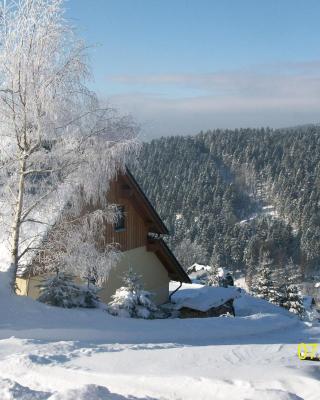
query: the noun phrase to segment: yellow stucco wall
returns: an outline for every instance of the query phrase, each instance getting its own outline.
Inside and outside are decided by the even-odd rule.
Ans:
[[[34,276],[29,279],[30,278],[23,278],[17,277],[16,280],[16,284],[17,288],[16,293],[19,295],[24,295],[32,297],[33,299],[37,299],[39,296],[39,288],[38,286],[45,277],[45,275],[41,275],[37,276]]]
[[[135,272],[142,276],[142,280],[145,290],[151,291],[155,294],[154,301],[158,304],[164,303],[168,300],[169,292],[169,281],[168,272],[157,257],[153,252],[147,252],[145,247],[141,247],[124,252],[122,258],[116,267],[112,270],[104,287],[99,294],[102,300],[106,302],[110,301],[112,295],[122,284],[121,278],[131,265],[134,272]]]
[[[145,289],[154,293],[154,300],[156,304],[162,304],[168,300],[169,292],[169,279],[167,271],[155,254],[146,250],[146,247],[140,247],[122,253],[121,260],[111,272],[99,295],[102,301],[107,302],[111,301],[111,297],[122,284],[121,278],[128,268],[132,267],[133,271],[142,276],[142,281]],[[29,279],[21,278],[17,278],[16,282],[18,287],[17,294],[22,295],[27,295],[35,299],[37,299],[39,295],[39,288],[37,287],[43,277],[36,276]]]
[[[27,295],[28,287],[28,280],[26,279],[17,277],[16,280],[16,286],[17,290],[16,291],[18,295]]]

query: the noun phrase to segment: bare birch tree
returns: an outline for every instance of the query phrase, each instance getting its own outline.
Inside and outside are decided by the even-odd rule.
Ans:
[[[100,107],[96,95],[85,86],[89,75],[85,44],[77,38],[73,30],[64,18],[63,0],[3,0],[0,4],[0,173],[1,219],[10,238],[10,261],[13,285],[19,263],[26,259],[29,253],[37,248],[38,239],[48,227],[54,224],[59,210],[66,205],[75,214],[81,210],[84,202],[98,204],[102,211],[108,209],[105,195],[109,181],[125,163],[136,143],[136,127],[128,117],[121,117],[113,109]]]

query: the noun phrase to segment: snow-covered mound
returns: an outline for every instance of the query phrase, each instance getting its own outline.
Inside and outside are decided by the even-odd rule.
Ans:
[[[50,394],[49,392],[38,391],[30,389],[29,387],[23,386],[16,382],[9,379],[0,379],[0,388],[1,400],[12,400],[16,399],[25,400],[47,400]]]
[[[90,384],[76,389],[71,389],[64,391],[61,393],[57,393],[48,398],[48,400],[108,400],[130,400],[126,397],[115,393],[110,392],[107,387],[99,385]],[[140,400],[136,397],[129,397],[133,400]]]
[[[291,313],[282,307],[277,306],[263,299],[258,298],[250,295],[243,290],[241,295],[234,301],[235,314],[239,317],[254,315],[265,314],[269,314],[280,315],[291,318],[295,318],[292,313]]]

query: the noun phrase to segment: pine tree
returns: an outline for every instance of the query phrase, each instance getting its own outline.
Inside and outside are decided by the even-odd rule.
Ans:
[[[98,299],[96,288],[90,285],[85,286],[81,286],[74,283],[71,275],[61,273],[49,278],[43,280],[39,286],[40,290],[40,294],[38,301],[54,306],[68,308],[78,307],[93,308],[97,307],[99,303],[99,297]]]
[[[303,303],[303,299],[299,291],[297,284],[301,279],[301,275],[298,267],[291,258],[286,266],[285,265],[286,276],[283,282],[283,297],[281,305],[285,308],[301,317],[305,314],[305,311]]]
[[[108,310],[111,314],[116,316],[147,319],[154,318],[155,314],[158,310],[157,306],[152,302],[152,293],[144,290],[141,281],[141,276],[140,276],[133,272],[132,268],[130,268],[123,278],[124,286],[118,289],[112,297],[112,301],[108,305]]]
[[[266,300],[272,302],[277,303],[276,294],[276,290],[273,282],[272,275],[272,266],[273,262],[268,252],[265,252],[260,255],[259,267],[258,272],[258,276],[254,284],[252,292],[255,296]]]
[[[291,312],[298,315],[298,316],[303,317],[305,311],[303,303],[303,300],[298,288],[295,284],[293,284],[288,286],[286,295],[286,299],[283,303],[283,306]]]

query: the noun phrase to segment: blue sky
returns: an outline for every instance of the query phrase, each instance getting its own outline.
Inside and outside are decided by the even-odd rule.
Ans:
[[[67,5],[67,15],[79,29],[79,34],[90,44],[98,44],[90,53],[93,73],[95,80],[92,85],[98,93],[124,112],[132,113],[141,124],[143,133],[147,137],[172,134],[188,134],[212,128],[259,126],[267,125],[277,127],[316,122],[320,122],[320,1],[312,0],[170,0],[68,0]]]

